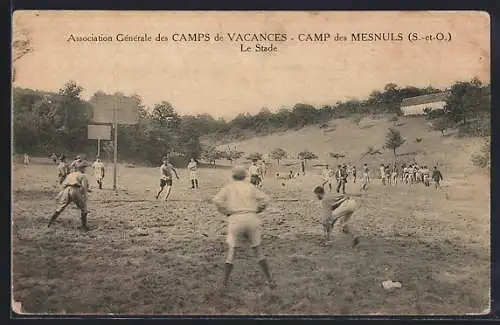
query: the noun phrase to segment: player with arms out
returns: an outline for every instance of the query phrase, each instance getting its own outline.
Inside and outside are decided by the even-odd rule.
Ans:
[[[266,194],[254,186],[245,181],[247,174],[244,168],[240,167],[233,168],[232,176],[233,182],[225,186],[212,200],[220,213],[228,216],[228,222],[227,239],[228,251],[225,263],[223,283],[224,287],[228,285],[230,275],[233,268],[233,261],[235,249],[238,245],[238,240],[243,236],[249,241],[253,251],[266,278],[268,284],[272,289],[276,286],[271,277],[267,261],[260,248],[261,242],[261,220],[258,215],[265,210],[270,200]]]
[[[342,226],[342,232],[353,237],[352,247],[353,247],[359,244],[359,239],[357,236],[353,236],[347,224],[351,217],[358,207],[358,203],[347,195],[341,194],[326,194],[324,188],[321,186],[317,186],[313,191],[317,198],[321,203],[323,210],[322,222],[325,242],[329,241],[330,235],[336,222],[339,221]]]
[[[87,163],[83,162],[74,165],[75,171],[67,175],[63,182],[63,190],[58,194],[57,198],[60,202],[60,204],[51,217],[48,226],[49,228],[52,224],[70,203],[74,203],[81,210],[81,222],[83,230],[88,231],[89,229],[87,225],[87,213],[88,215],[87,204],[88,194],[90,191],[88,181],[84,173],[87,166]]]
[[[173,182],[173,174],[175,174],[176,178],[179,179],[179,177],[176,170],[170,162],[169,162],[167,157],[163,157],[162,162],[163,162],[161,166],[160,167],[161,178],[160,179],[160,188],[158,192],[157,191],[156,199],[158,199],[160,195],[166,187],[166,195],[164,200],[167,201],[168,198],[171,192],[171,190]]]

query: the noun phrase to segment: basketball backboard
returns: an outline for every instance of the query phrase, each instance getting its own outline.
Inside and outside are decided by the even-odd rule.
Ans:
[[[88,125],[88,139],[103,140],[111,140],[111,126],[109,125]]]
[[[137,109],[139,104],[140,104],[138,99],[133,97],[128,97],[120,94],[110,95],[100,92],[94,95],[91,99],[90,102],[93,108],[92,121],[96,123],[114,123],[114,110],[116,110],[116,123],[121,124],[137,124],[139,115]]]

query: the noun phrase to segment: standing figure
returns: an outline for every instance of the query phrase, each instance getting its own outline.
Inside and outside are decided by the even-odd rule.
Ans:
[[[28,166],[30,162],[30,158],[28,154],[29,153],[25,153],[23,158],[23,162],[25,167],[29,167]]]
[[[385,168],[384,164],[381,164],[379,170],[380,170],[380,174],[381,180],[382,185],[385,185],[386,184],[385,173]]]
[[[227,287],[233,266],[234,253],[242,236],[249,241],[253,251],[270,287],[274,288],[275,284],[271,277],[267,261],[261,250],[261,221],[258,214],[265,210],[270,200],[268,196],[260,190],[244,181],[247,175],[246,171],[241,167],[235,167],[232,172],[232,176],[233,182],[225,186],[213,199],[218,211],[228,217],[227,243],[228,247],[227,257],[225,263],[223,285]]]
[[[49,228],[52,224],[70,203],[74,203],[81,210],[81,222],[83,230],[88,231],[89,229],[87,225],[87,213],[88,215],[87,204],[88,192],[90,192],[88,181],[84,173],[87,166],[88,165],[84,162],[74,165],[75,171],[68,174],[63,183],[63,190],[59,193],[57,197],[60,202],[60,204],[51,217],[48,226]]]
[[[249,168],[250,182],[254,185],[260,188],[262,180],[261,177],[261,173],[260,169],[257,165],[257,159],[252,159],[252,163],[250,167]]]
[[[391,175],[393,184],[397,184],[398,178],[398,171],[397,166],[398,165],[394,164]]]
[[[363,167],[363,174],[361,188],[362,191],[366,191],[367,190],[367,186],[369,182],[369,169],[366,163],[365,163]]]
[[[261,164],[260,165],[260,169],[262,177],[263,179],[266,176],[267,172],[267,166],[266,161],[262,160]]]
[[[403,168],[403,182],[406,184],[408,184],[409,180],[409,167],[406,166],[406,163]]]
[[[193,158],[191,158],[189,163],[188,164],[187,169],[189,170],[192,189],[197,189],[199,188],[198,179],[198,162]]]
[[[49,160],[50,158],[54,164],[57,165],[57,155],[55,153],[51,153],[49,156]]]
[[[353,183],[356,183],[357,175],[357,173],[356,166],[352,166],[351,170],[353,179]]]
[[[385,165],[384,170],[385,178],[387,182],[388,185],[391,185],[392,184],[391,171],[389,165],[387,165],[389,164]]]
[[[347,173],[345,168],[340,165],[339,164],[336,172],[335,171],[335,176],[337,183],[336,192],[339,193],[340,191],[340,189],[342,189],[342,193],[345,194],[345,186],[347,182]]]
[[[415,180],[414,179],[414,167],[411,163],[408,169],[408,183],[413,184]]]
[[[422,171],[421,170],[422,175],[423,183],[426,187],[429,187],[430,185],[430,171],[427,166],[424,165]]]
[[[326,184],[328,184],[330,192],[332,191],[332,187],[333,175],[332,171],[329,167],[329,165],[326,165],[325,169],[324,169],[322,174],[323,180],[322,184],[323,188]]]
[[[95,161],[92,166],[94,171],[94,176],[98,185],[99,189],[102,189],[104,176],[105,176],[105,166],[103,162],[98,158]]]
[[[432,174],[432,178],[435,183],[435,187],[437,190],[440,186],[440,181],[444,180],[443,179],[442,173],[440,171],[437,166],[434,166],[433,172]]]
[[[173,174],[175,174],[176,178],[179,179],[179,177],[176,170],[170,162],[169,162],[167,157],[163,157],[162,160],[162,164],[160,167],[160,188],[158,192],[157,191],[156,199],[158,199],[160,195],[163,191],[166,186],[166,189],[167,193],[164,200],[167,201],[168,198],[171,192],[172,187],[173,183]]]
[[[301,171],[303,176],[305,176],[305,162],[303,159],[301,162]]]

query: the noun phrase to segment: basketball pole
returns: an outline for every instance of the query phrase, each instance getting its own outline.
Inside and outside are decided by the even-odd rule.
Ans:
[[[97,157],[100,158],[100,140],[98,137],[97,142]]]

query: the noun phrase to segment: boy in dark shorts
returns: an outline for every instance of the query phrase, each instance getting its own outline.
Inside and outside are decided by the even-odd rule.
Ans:
[[[170,195],[173,182],[173,174],[175,174],[176,178],[179,179],[179,177],[176,170],[166,157],[163,157],[162,161],[163,163],[160,167],[161,176],[160,181],[160,188],[158,192],[157,191],[156,199],[158,199],[160,195],[166,187],[166,189],[167,193],[164,200],[166,201]]]

